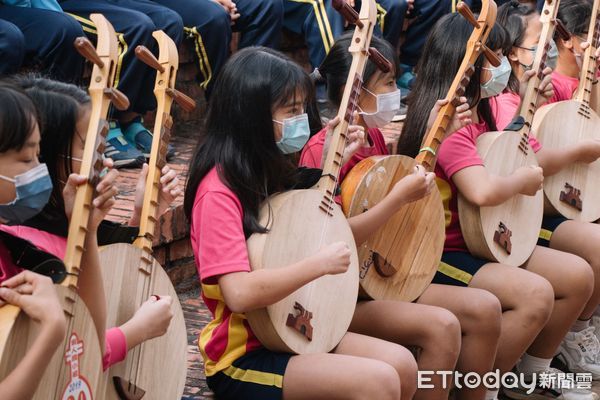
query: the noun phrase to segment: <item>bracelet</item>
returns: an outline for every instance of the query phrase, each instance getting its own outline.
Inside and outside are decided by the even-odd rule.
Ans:
[[[434,156],[436,156],[436,153],[434,149],[430,147],[424,147],[419,150],[419,153],[425,152],[429,152],[430,153]]]

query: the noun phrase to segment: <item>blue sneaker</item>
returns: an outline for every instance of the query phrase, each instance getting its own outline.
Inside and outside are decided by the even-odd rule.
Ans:
[[[124,136],[129,143],[134,143],[137,148],[142,153],[147,161],[150,157],[152,145],[153,135],[142,123],[143,122],[141,117],[136,117],[124,127]],[[166,157],[169,161],[174,155],[174,148],[169,143]]]
[[[145,161],[143,154],[129,143],[128,143],[123,134],[118,123],[114,121],[109,123],[110,129],[107,136],[106,145],[104,156],[113,160],[115,168],[134,168],[141,167]]]

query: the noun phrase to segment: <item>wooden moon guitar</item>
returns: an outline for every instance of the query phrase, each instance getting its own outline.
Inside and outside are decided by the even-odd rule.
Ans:
[[[586,49],[582,67],[582,73],[577,91],[573,100],[563,101],[547,105],[539,109],[534,117],[532,129],[544,146],[551,148],[564,148],[586,139],[600,139],[600,117],[590,106],[591,95],[597,79],[596,74],[596,61],[595,54],[600,42],[600,34],[599,1],[594,1],[593,9],[590,19],[589,31],[587,40],[591,45]],[[560,214],[570,219],[588,222],[592,222],[600,219],[600,192],[597,187],[600,180],[600,159],[590,163],[577,162],[566,167],[554,175],[544,178],[544,192],[547,203],[546,212],[550,214]]]
[[[101,348],[94,323],[89,311],[78,294],[77,286],[90,212],[95,183],[102,166],[102,157],[104,150],[104,138],[108,130],[106,118],[110,102],[120,109],[128,108],[128,100],[123,94],[112,88],[117,65],[118,51],[117,37],[110,23],[101,14],[92,14],[91,19],[97,27],[98,41],[96,50],[86,38],[78,38],[75,44],[80,53],[94,63],[89,90],[92,107],[89,127],[87,132],[80,174],[88,177],[88,183],[79,187],[77,191],[70,223],[64,262],[68,274],[60,285],[55,285],[67,320],[67,334],[48,365],[39,367],[46,370],[34,396],[35,400],[60,399],[64,400],[77,399],[102,399],[101,388],[103,389],[102,358]],[[2,331],[0,338],[0,348],[2,355],[0,362],[0,381],[15,368],[37,337],[39,327],[22,312],[10,305],[0,308]],[[12,321],[5,320],[6,314],[11,314]]]
[[[541,190],[533,196],[517,195],[500,205],[492,207],[479,207],[469,202],[459,195],[458,204],[461,229],[469,251],[477,257],[513,266],[520,266],[530,257],[537,243],[543,215],[543,194]],[[487,170],[491,174],[505,176],[510,175],[521,166],[537,166],[538,162],[529,142],[533,118],[537,108],[538,88],[543,76],[549,43],[554,33],[559,0],[547,0],[543,9],[541,19],[543,26],[532,69],[536,73],[528,82],[525,96],[518,117],[505,131],[485,133],[477,139],[477,148]]]
[[[435,188],[430,195],[420,200],[404,206],[368,240],[358,247],[360,267],[360,281],[362,292],[370,298],[379,299],[413,301],[426,289],[438,268],[445,239],[445,222],[444,209],[439,191]],[[347,175],[342,184],[342,203],[344,212],[350,217],[361,214],[380,202],[391,190],[398,181],[412,173],[415,166],[420,163],[429,171],[433,171],[436,161],[436,152],[446,134],[446,130],[474,70],[474,63],[482,53],[486,54],[493,64],[498,65],[499,61],[495,54],[487,49],[484,44],[496,18],[496,5],[493,0],[483,0],[482,10],[477,21],[465,3],[459,3],[458,10],[474,27],[461,65],[446,97],[450,101],[441,110],[423,142],[423,151],[414,159],[401,155],[369,157],[356,165]]]
[[[136,50],[137,57],[157,71],[154,91],[158,104],[155,122],[148,174],[141,218],[139,237],[132,245],[123,243],[106,246],[101,249],[100,258],[108,301],[108,326],[118,326],[130,319],[141,305],[153,294],[170,295],[173,301],[171,308],[174,314],[167,332],[162,336],[143,343],[131,350],[124,361],[110,368],[105,398],[126,400],[143,399],[156,400],[181,398],[185,384],[187,365],[187,336],[182,308],[169,276],[152,255],[152,246],[157,219],[161,170],[166,164],[166,154],[171,135],[172,121],[169,113],[174,100],[189,112],[196,106],[194,101],[175,89],[176,76],[179,63],[177,49],[174,42],[162,31],[156,31],[152,34],[158,43],[159,51],[158,59],[148,50],[140,45]]]

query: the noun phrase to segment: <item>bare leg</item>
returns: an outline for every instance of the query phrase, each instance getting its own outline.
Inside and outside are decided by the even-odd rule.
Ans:
[[[418,368],[422,371],[450,371],[454,370],[460,350],[461,343],[460,326],[456,317],[450,312],[442,308],[419,304],[396,301],[367,301],[358,303],[349,331],[355,332],[407,346],[415,346],[421,349],[418,359]],[[419,400],[428,399],[448,399],[449,388],[442,388],[441,376],[436,375],[432,381],[435,389],[426,389],[418,390],[414,398]],[[401,375],[403,395],[407,382]],[[414,381],[416,389],[416,377]]]
[[[588,262],[592,268],[594,275],[594,287],[593,292],[582,313],[578,319],[586,320],[591,318],[600,301],[600,249],[598,245],[600,242],[600,225],[592,223],[573,221],[567,221],[559,225],[559,226],[552,235],[550,243],[551,248],[580,256]]]
[[[462,333],[462,342],[460,354],[457,365],[457,370],[464,373],[475,372],[482,376],[492,369],[496,355],[502,320],[502,311],[499,300],[488,291],[477,289],[446,285],[431,284],[419,298],[418,303],[427,304],[445,308],[452,312],[459,320]],[[483,399],[487,389],[482,386],[474,389],[463,388],[457,392],[457,400],[478,400]]]
[[[283,382],[283,398],[287,400],[302,399],[347,399],[352,400],[375,399],[396,400],[401,399],[400,380],[397,367],[411,365],[416,375],[416,364],[410,352],[402,347],[385,341],[357,334],[348,333],[342,340],[333,354],[318,354],[300,355],[292,357],[287,367]],[[381,359],[390,359],[390,363]]]
[[[503,310],[501,330],[496,359],[494,365],[494,369],[499,369],[503,373],[511,370],[521,356],[530,345],[547,323],[552,311],[554,295],[551,285],[544,278],[525,270],[496,263],[489,263],[482,267],[474,276],[469,286],[487,290],[496,296],[500,302]]]
[[[538,246],[525,266],[527,270],[535,273],[545,278],[553,287],[555,299],[553,312],[548,322],[527,351],[530,355],[542,358],[552,358],[561,342],[571,326],[581,313],[584,307],[589,300],[593,290],[594,282],[593,273],[588,263],[583,259],[575,255]]]

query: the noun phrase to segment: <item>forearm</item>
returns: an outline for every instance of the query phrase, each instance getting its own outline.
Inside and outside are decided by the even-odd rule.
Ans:
[[[226,303],[233,312],[245,312],[271,305],[281,300],[308,283],[323,275],[323,267],[311,257],[286,267],[280,268],[255,270],[249,273],[244,272],[222,276],[219,281],[223,291]],[[235,278],[235,283],[231,285],[231,290],[223,290],[224,280],[231,280]]]
[[[577,161],[578,155],[578,150],[576,145],[572,145],[564,148],[550,148],[544,147],[536,153],[539,165],[543,168],[544,176],[551,176],[559,172],[568,165]]]
[[[396,213],[406,202],[393,199],[388,195],[383,200],[373,207],[362,213],[348,219],[357,246],[359,246],[366,241]]]
[[[97,243],[97,236],[95,232],[91,232],[86,235],[85,250],[83,255],[81,264],[82,266],[78,281],[80,298],[82,298],[89,310],[95,325],[103,354],[104,353],[105,335],[106,320],[107,316],[105,292],[104,292],[102,272],[99,257],[99,251]]]
[[[469,201],[481,207],[491,207],[500,205],[507,201],[520,192],[522,188],[521,184],[513,175],[503,176],[490,175],[488,180],[485,185],[473,188],[471,196],[465,196]]]
[[[32,398],[47,367],[54,353],[64,337],[65,331],[64,325],[57,325],[46,326],[43,328],[31,347],[18,365],[4,380],[0,382],[0,392],[4,400],[13,400],[30,399]],[[11,349],[6,349],[6,351],[11,351]]]

